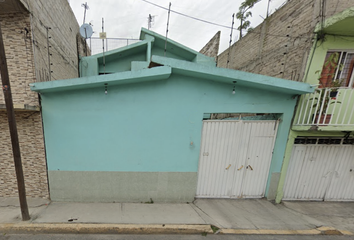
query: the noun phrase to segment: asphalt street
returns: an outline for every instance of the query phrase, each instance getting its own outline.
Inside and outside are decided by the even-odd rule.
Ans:
[[[210,234],[206,236],[198,235],[103,235],[95,234],[91,235],[85,234],[22,234],[3,234],[3,232],[0,236],[0,240],[64,240],[122,240],[166,240],[164,239],[171,240],[348,240],[354,239],[354,236],[334,236],[316,235],[308,236],[302,235],[297,236],[291,235],[292,236],[282,235],[212,235]]]

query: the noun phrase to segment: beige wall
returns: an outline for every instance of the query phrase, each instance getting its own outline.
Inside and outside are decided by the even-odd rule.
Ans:
[[[41,116],[38,108],[39,104],[38,95],[30,90],[29,84],[38,81],[49,81],[47,37],[47,27],[50,27],[49,32],[50,53],[52,54],[50,58],[52,74],[51,80],[73,78],[78,77],[78,47],[81,55],[85,55],[84,48],[85,41],[79,35],[79,26],[67,0],[38,0],[34,1],[26,0],[20,0],[28,11],[12,12],[1,13],[0,16],[11,87],[16,114],[16,118],[25,177],[26,191],[28,197],[49,197],[48,189],[46,164]],[[3,93],[0,90],[0,197],[17,197],[17,185],[7,118]],[[27,111],[29,105],[34,111]]]
[[[19,137],[21,153],[27,196],[32,197],[37,197],[48,198],[48,190],[46,164],[42,131],[41,117],[39,112],[16,112],[16,119]],[[1,157],[0,166],[0,197],[17,197],[17,186],[15,170],[9,131],[8,126],[6,111],[0,111],[0,143],[1,141],[0,148]]]
[[[222,67],[235,69],[298,81],[302,81],[309,52],[312,46],[314,34],[313,33],[315,25],[320,21],[321,0],[292,0],[285,5],[273,14],[261,24],[233,45],[230,50],[230,55],[228,49],[218,56],[218,66]],[[354,6],[354,2],[350,0],[326,0],[325,9],[325,16],[329,17],[349,7]],[[228,67],[227,65],[228,56],[230,60]]]
[[[0,15],[1,21],[1,26],[3,35],[5,51],[6,55],[11,86],[14,104],[21,104],[38,105],[37,94],[30,91],[29,86],[30,83],[35,81],[34,64],[33,60],[32,41],[30,32],[26,34],[25,28],[30,30],[30,19],[28,14],[24,13],[11,13],[6,15],[4,14]],[[0,90],[0,104],[4,104],[4,99],[3,92]]]

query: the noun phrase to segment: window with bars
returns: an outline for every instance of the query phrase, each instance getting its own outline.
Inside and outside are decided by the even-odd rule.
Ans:
[[[352,88],[354,82],[353,78],[354,74],[353,75],[354,59],[354,50],[352,51],[329,51],[327,52],[323,67],[321,72],[320,81],[320,88],[329,87],[333,87],[335,82],[340,83],[340,86],[335,86],[336,87],[348,87]]]

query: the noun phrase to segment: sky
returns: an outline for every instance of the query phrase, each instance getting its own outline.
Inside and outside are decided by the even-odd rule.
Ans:
[[[81,5],[86,2],[89,8],[86,12],[86,23],[92,23],[94,33],[92,37],[98,37],[102,29],[102,17],[104,20],[104,29],[108,38],[128,38],[139,39],[141,27],[148,28],[148,17],[150,13],[154,18],[152,25],[151,30],[164,36],[166,35],[166,31],[168,15],[168,11],[141,0],[69,0],[70,5],[77,19],[80,26],[83,24],[84,14],[84,9]],[[219,31],[221,31],[221,35],[219,53],[225,50],[229,45],[231,29],[206,23],[185,17],[171,12],[169,21],[168,36],[171,39],[197,51],[207,44],[210,39]],[[221,25],[231,27],[232,21],[232,15],[238,11],[240,5],[244,0],[157,0],[145,0],[168,9],[171,2],[171,10],[196,18]],[[251,26],[255,27],[261,23],[266,16],[267,10],[268,0],[262,0],[252,8]],[[272,13],[286,2],[286,0],[270,0],[270,13]],[[238,39],[238,30],[233,30],[232,44]],[[235,18],[234,29],[241,23]]]

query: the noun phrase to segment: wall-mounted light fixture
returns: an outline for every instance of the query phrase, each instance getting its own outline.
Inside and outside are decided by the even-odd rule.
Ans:
[[[237,82],[238,81],[233,81],[234,84],[232,94],[235,94],[235,85]]]
[[[105,85],[105,95],[107,95],[108,91],[107,90],[108,84],[107,83],[103,84]]]

